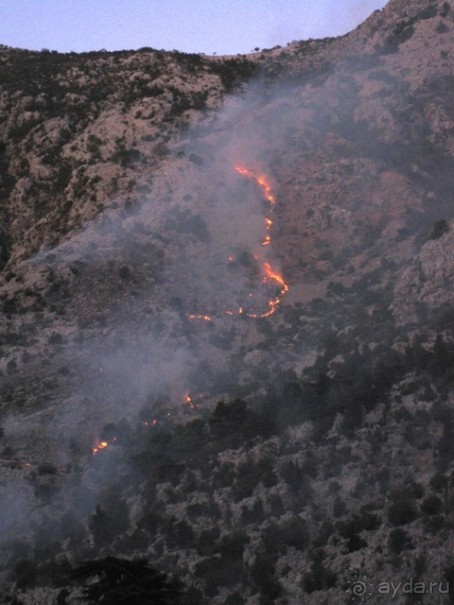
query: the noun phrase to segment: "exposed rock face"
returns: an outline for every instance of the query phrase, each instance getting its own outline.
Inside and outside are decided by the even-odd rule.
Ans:
[[[110,556],[144,557],[193,586],[194,602],[224,605],[344,602],[346,589],[359,575],[375,586],[381,581],[454,579],[446,547],[452,540],[453,407],[454,159],[453,61],[454,9],[452,3],[435,0],[392,0],[355,30],[342,38],[298,42],[246,56],[219,58],[151,50],[65,54],[0,48],[0,425],[0,505],[0,579],[9,598],[33,603],[47,595],[64,602],[62,572],[85,559]]]
[[[427,308],[436,308],[442,305],[452,303],[454,279],[454,236],[451,224],[450,230],[436,239],[426,242],[422,247],[420,252],[414,259],[412,263],[403,273],[395,288],[395,294],[394,311],[402,322],[407,322],[411,317],[415,318],[415,302]]]
[[[3,169],[2,220],[14,242],[12,257],[28,255],[44,244],[56,243],[62,235],[91,219],[117,197],[134,200],[142,186],[146,192],[150,174],[166,153],[165,142],[195,114],[209,107],[218,107],[226,88],[217,72],[220,64],[195,56],[154,51],[107,53],[72,54],[34,53],[3,48],[1,52],[3,76],[0,103],[2,114],[2,163]],[[255,67],[246,59],[234,59],[225,63],[232,71],[230,86],[241,79],[241,69],[247,75]]]

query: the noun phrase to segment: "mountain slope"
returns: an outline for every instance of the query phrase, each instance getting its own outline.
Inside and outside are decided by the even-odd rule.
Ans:
[[[436,582],[437,598],[445,599],[446,582],[454,580],[448,548],[452,541],[453,227],[453,8],[449,2],[393,0],[355,30],[342,38],[300,42],[246,56],[217,58],[151,50],[60,55],[1,48],[0,94],[1,154],[1,424],[2,579],[6,594],[34,604],[47,593],[64,603],[64,591],[74,592],[64,571],[85,559],[110,556],[149,557],[154,567],[175,573],[192,589],[187,600],[220,604],[356,602],[354,582],[365,582],[369,602],[382,602],[379,583]],[[401,591],[395,602],[409,602]]]

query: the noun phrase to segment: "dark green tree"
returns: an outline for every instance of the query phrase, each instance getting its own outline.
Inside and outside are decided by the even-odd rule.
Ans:
[[[185,602],[183,586],[178,582],[169,580],[165,574],[152,568],[145,560],[136,561],[120,558],[108,557],[104,559],[85,562],[71,572],[72,579],[78,581],[91,581],[84,588],[84,597],[91,603],[102,603],[106,605],[164,605],[183,605]]]

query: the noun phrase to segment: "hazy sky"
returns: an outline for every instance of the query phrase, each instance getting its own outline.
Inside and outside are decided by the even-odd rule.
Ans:
[[[70,51],[135,49],[146,46],[158,49],[225,54],[249,53],[254,47],[267,48],[294,40],[339,35],[351,30],[376,9],[384,7],[387,0],[0,0],[0,44],[36,50],[47,48],[51,50]]]

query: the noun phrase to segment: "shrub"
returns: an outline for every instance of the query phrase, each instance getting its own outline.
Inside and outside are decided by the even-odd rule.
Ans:
[[[205,455],[205,447],[208,436],[207,426],[204,420],[200,418],[197,418],[177,427],[174,435],[173,444],[173,451],[187,458],[188,454],[192,460],[192,458]]]
[[[320,548],[326,545],[329,539],[334,533],[334,528],[333,524],[329,521],[323,521],[320,527],[317,535],[313,543],[313,548]]]
[[[90,603],[97,603],[101,602],[105,605],[117,605],[121,603],[128,603],[128,605],[144,605],[150,603],[159,603],[163,605],[176,605],[183,602],[183,586],[178,582],[169,580],[165,574],[149,566],[146,560],[134,561],[112,557],[108,557],[104,559],[89,561],[74,569],[71,574],[74,580],[91,582],[83,589],[85,599]]]
[[[242,506],[241,513],[241,521],[246,524],[255,524],[260,523],[264,521],[266,517],[263,507],[262,501],[258,498],[256,498],[252,507]]]
[[[234,592],[225,599],[224,604],[225,605],[244,605],[245,602],[243,598],[238,592]]]
[[[226,404],[222,401],[218,402],[214,411],[213,411],[209,420],[210,431],[213,437],[217,438],[221,438],[229,435],[238,433],[244,425],[248,418],[249,412],[248,414],[247,405],[244,401],[238,399],[230,403]]]
[[[300,550],[303,550],[307,548],[309,544],[310,535],[307,523],[305,520],[300,517],[296,516],[286,521],[281,525],[281,534],[283,543],[287,546],[296,548]]]
[[[173,526],[172,544],[180,548],[191,548],[194,544],[194,532],[192,527],[186,520],[181,520]]]
[[[334,518],[337,518],[343,516],[347,511],[348,510],[346,504],[338,497],[337,497],[333,505],[333,514]]]
[[[415,520],[417,515],[413,502],[407,501],[400,497],[397,497],[392,504],[388,507],[388,519],[391,524],[397,526],[408,524]]]
[[[270,487],[276,483],[276,477],[273,468],[273,463],[271,459],[267,458],[263,458],[256,462],[249,460],[244,463],[239,465],[235,482],[233,486],[233,490],[237,500],[243,499],[252,495],[256,486],[261,482],[266,487]]]
[[[306,572],[303,577],[302,586],[305,592],[310,593],[331,588],[335,586],[337,581],[337,574],[325,568],[321,561],[313,561],[310,572]]]
[[[154,511],[150,511],[140,518],[136,526],[140,529],[144,529],[152,535],[156,534],[157,531],[161,522],[161,518],[159,514]]]
[[[39,475],[54,475],[58,474],[58,470],[53,464],[49,463],[43,463],[39,465],[38,464],[37,473]]]
[[[215,545],[220,535],[220,531],[218,527],[214,527],[209,530],[203,530],[200,535],[198,542],[197,551],[199,555],[205,556],[209,556],[214,554],[216,549]]]
[[[423,524],[425,531],[433,535],[435,535],[441,531],[445,526],[445,515],[429,515],[423,518]]]
[[[244,441],[256,437],[268,437],[272,434],[273,428],[271,422],[262,414],[247,409],[247,405],[242,399],[237,399],[230,403],[218,402],[209,419],[209,426],[211,435],[216,441],[218,447],[231,447],[243,445]]]
[[[280,470],[280,473],[285,482],[293,489],[291,490],[298,491],[302,487],[304,478],[304,474],[298,464],[291,460],[282,463]]]
[[[242,560],[243,553],[245,544],[249,542],[249,536],[244,532],[239,530],[225,535],[219,540],[217,549],[221,554],[224,559],[229,561]]]
[[[436,515],[441,511],[442,507],[442,502],[436,495],[432,495],[425,498],[422,503],[421,508],[422,512],[426,515]]]
[[[351,518],[344,522],[340,522],[337,526],[339,532],[342,537],[348,538],[355,534],[361,533],[363,531],[371,531],[375,530],[379,527],[380,523],[378,516],[370,512],[364,507],[363,507],[358,514],[354,514]]]
[[[433,225],[432,231],[429,237],[430,240],[434,240],[438,239],[444,235],[445,234],[449,232],[449,228],[448,223],[444,220],[438,220],[440,221],[436,221]]]
[[[141,158],[141,154],[139,150],[135,148],[126,149],[126,148],[119,146],[112,156],[111,161],[118,163],[123,167],[127,167],[131,164],[140,160]]]
[[[400,554],[403,550],[407,549],[412,548],[412,544],[407,533],[400,528],[396,528],[391,531],[388,538],[388,545],[391,551],[395,554]]]
[[[262,539],[264,547],[268,553],[274,553],[277,557],[277,553],[283,553],[290,546],[302,551],[307,549],[310,543],[310,532],[306,521],[297,515],[279,524],[273,523],[265,528],[262,533]]]
[[[258,554],[253,565],[251,566],[250,571],[251,577],[258,590],[272,600],[278,598],[282,591],[282,587],[275,577],[275,564],[274,559],[267,554]]]
[[[354,552],[359,550],[367,546],[367,542],[357,534],[353,534],[349,539],[347,543],[347,547],[349,551],[350,552]]]
[[[244,58],[235,58],[217,62],[212,64],[212,70],[220,76],[221,81],[227,93],[231,91],[242,83],[248,80],[253,76],[257,69],[257,65],[251,61]]]
[[[243,564],[241,560],[229,561],[217,556],[212,556],[197,563],[195,569],[196,576],[204,579],[206,593],[210,596],[214,596],[222,586],[228,586],[237,583],[241,578],[243,574]]]
[[[430,487],[435,491],[439,493],[439,492],[446,491],[448,486],[448,480],[446,476],[440,473],[437,473],[431,478],[430,483]]]
[[[451,560],[444,571],[444,576],[448,582],[448,583],[450,587],[454,586],[454,565]],[[450,593],[450,597],[449,599],[450,603],[454,603],[454,594],[451,588]]]
[[[33,561],[27,560],[19,560],[16,564],[14,568],[13,575],[13,579],[16,583],[16,587],[20,589],[24,589],[32,587],[36,585],[37,579],[37,570],[36,565]]]

